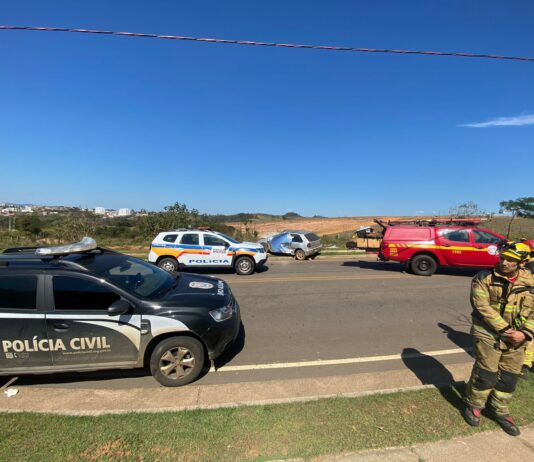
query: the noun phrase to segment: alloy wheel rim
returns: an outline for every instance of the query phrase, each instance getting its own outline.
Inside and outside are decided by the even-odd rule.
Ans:
[[[187,347],[175,347],[168,350],[161,356],[159,364],[160,371],[165,377],[176,380],[188,375],[195,366],[195,358],[192,352]]]
[[[164,270],[170,272],[174,270],[174,265],[170,262],[165,262],[162,266]]]

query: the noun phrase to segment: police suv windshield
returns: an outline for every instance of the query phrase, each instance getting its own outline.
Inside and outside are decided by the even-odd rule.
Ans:
[[[119,254],[106,254],[102,255],[82,255],[74,260],[91,270],[90,271],[121,288],[138,296],[145,298],[155,298],[163,294],[173,288],[176,280],[172,275],[156,266],[151,264],[146,263],[141,260]]]
[[[233,238],[221,232],[220,232],[215,233],[219,236],[220,236],[227,240],[233,244],[237,244],[240,242]]]

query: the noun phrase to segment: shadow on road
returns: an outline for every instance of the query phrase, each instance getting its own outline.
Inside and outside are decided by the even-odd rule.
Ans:
[[[342,266],[355,267],[380,271],[392,271],[408,273],[407,268],[405,263],[386,261],[388,262],[359,260],[357,261],[346,261],[342,263]],[[435,274],[443,275],[460,276],[472,277],[484,268],[470,268],[448,267],[438,267],[438,268]]]
[[[180,269],[180,272],[191,274],[191,273],[202,274],[218,275],[219,274],[224,275],[229,274],[227,275],[237,274],[233,268],[224,268],[202,267],[191,267],[189,268],[184,268]],[[255,269],[255,273],[260,274],[269,271],[269,266],[263,265]]]
[[[377,262],[361,260],[356,261],[352,260],[353,261],[346,261],[342,263],[342,266],[352,267],[356,267],[381,271],[390,271],[401,272],[406,270],[406,265],[402,263],[394,262]]]
[[[215,368],[218,369],[223,366],[227,364],[243,350],[245,343],[245,337],[246,337],[244,325],[245,324],[241,323],[239,332],[237,337],[234,343],[219,357],[214,361]]]
[[[406,367],[413,372],[423,385],[434,385],[439,391],[443,398],[461,412],[465,406],[462,399],[462,396],[465,390],[465,382],[455,382],[452,375],[445,366],[433,357],[422,353],[418,350],[413,348],[404,348],[402,352],[401,357]]]
[[[48,385],[59,384],[80,383],[94,381],[102,382],[121,379],[139,378],[151,376],[149,369],[129,369],[127,370],[112,370],[85,372],[53,373],[47,374],[43,373],[38,375],[21,375],[13,385],[14,387],[28,385]]]
[[[456,330],[448,325],[438,322],[437,326],[438,325],[447,336],[448,339],[459,347],[463,349],[467,353],[473,357],[474,357],[472,349],[472,338],[470,334],[460,331]]]

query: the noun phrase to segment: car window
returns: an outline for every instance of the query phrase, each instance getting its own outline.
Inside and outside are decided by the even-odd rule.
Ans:
[[[183,234],[180,243],[184,244],[193,245],[199,245],[199,237],[198,233],[185,233],[187,234]]]
[[[292,242],[298,243],[302,243],[303,241],[301,236],[297,234],[293,234],[291,235],[292,239]]]
[[[0,308],[15,309],[36,309],[37,277],[33,276],[0,276]]]
[[[320,239],[316,234],[312,233],[309,233],[305,234],[306,239],[311,242],[316,241]]]
[[[497,245],[501,243],[502,239],[490,233],[480,230],[475,230],[477,229],[473,230],[474,236],[474,242],[477,243],[491,244],[495,244]]]
[[[106,310],[111,304],[120,299],[120,296],[101,284],[89,280],[67,276],[54,276],[53,281],[53,287],[55,307],[56,310]]]
[[[224,246],[226,245],[226,241],[218,237],[211,235],[207,234],[204,234],[204,245],[217,246]]]
[[[455,242],[468,242],[470,241],[469,236],[469,231],[467,230],[442,230],[441,232],[441,236],[445,239]]]
[[[168,234],[163,237],[163,241],[171,243],[173,243],[175,242],[177,238],[177,234]]]
[[[223,233],[219,232],[217,232],[217,234],[225,239],[230,242],[234,244],[238,244],[240,242],[235,239]]]

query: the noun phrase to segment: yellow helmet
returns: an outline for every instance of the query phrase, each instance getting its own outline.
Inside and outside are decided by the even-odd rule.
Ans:
[[[505,243],[501,246],[500,255],[508,257],[518,261],[519,262],[525,262],[529,261],[530,257],[531,250],[529,246],[521,242],[514,242],[510,241]]]

